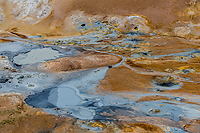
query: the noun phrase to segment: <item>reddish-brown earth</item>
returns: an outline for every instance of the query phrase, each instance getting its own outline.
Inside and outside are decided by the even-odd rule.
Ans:
[[[55,72],[64,72],[73,70],[84,69],[94,68],[99,67],[113,65],[119,63],[122,59],[119,57],[113,55],[103,54],[96,54],[92,55],[87,55],[76,57],[67,57],[61,58],[51,61],[46,62],[38,65],[38,70],[44,71]]]
[[[111,92],[115,92],[119,91],[124,92],[128,91],[145,92],[147,91],[147,88],[151,87],[151,80],[153,77],[154,76],[149,76],[138,74],[137,74],[133,72],[129,69],[124,66],[120,66],[115,68],[109,69],[105,77],[101,82],[101,86],[98,87],[102,88],[105,91]]]

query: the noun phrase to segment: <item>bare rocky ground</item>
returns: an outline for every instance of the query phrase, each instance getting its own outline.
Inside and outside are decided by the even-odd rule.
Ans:
[[[200,103],[199,99],[200,91],[200,44],[199,40],[200,34],[200,2],[197,0],[172,0],[168,1],[162,0],[158,1],[152,0],[144,1],[129,0],[125,1],[117,0],[113,1],[87,0],[83,1],[79,0],[52,0],[54,1],[42,0],[37,1],[29,0],[26,1],[16,0],[2,1],[0,3],[0,109],[0,132],[11,132],[15,133],[30,132],[37,133],[50,132],[54,133],[77,132],[106,132],[161,133],[198,133],[200,130]]]

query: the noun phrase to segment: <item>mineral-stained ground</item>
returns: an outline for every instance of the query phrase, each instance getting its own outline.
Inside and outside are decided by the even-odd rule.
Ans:
[[[200,0],[165,0],[0,0],[0,132],[5,133],[27,133],[25,132],[36,133],[97,132],[109,133],[113,132],[154,133],[200,133]]]

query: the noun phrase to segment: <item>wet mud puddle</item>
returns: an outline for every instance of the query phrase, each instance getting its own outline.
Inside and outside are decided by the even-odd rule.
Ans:
[[[89,128],[93,131],[105,131],[101,126],[92,126],[88,123],[99,121],[108,123],[112,121],[141,122],[152,124],[161,127],[164,132],[188,132],[181,126],[184,122],[195,119],[199,119],[200,115],[200,90],[200,68],[199,64],[200,56],[200,49],[198,45],[192,44],[181,38],[175,37],[160,36],[155,34],[150,35],[140,32],[132,32],[124,34],[120,34],[114,29],[100,22],[94,23],[94,27],[102,27],[95,32],[89,32],[81,36],[55,39],[45,39],[37,36],[26,39],[6,38],[13,41],[0,43],[0,52],[1,56],[0,61],[0,93],[19,92],[26,96],[25,102],[29,105],[37,108],[41,108],[50,113],[82,120],[86,122],[79,124],[84,128]],[[87,26],[86,24],[79,27],[80,32],[87,31]]]

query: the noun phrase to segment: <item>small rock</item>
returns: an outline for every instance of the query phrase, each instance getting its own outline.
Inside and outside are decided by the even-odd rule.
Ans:
[[[183,101],[185,100],[179,97],[175,97],[174,99],[178,101]]]
[[[112,68],[112,65],[108,65],[108,68]]]
[[[60,110],[60,108],[54,108],[54,110]]]
[[[169,73],[173,72],[173,69],[169,68],[167,69],[164,70],[164,71]]]
[[[7,78],[0,78],[0,83],[5,83],[10,79]]]
[[[156,89],[155,92],[164,92],[164,91],[160,89]]]
[[[171,87],[175,85],[178,85],[178,83],[175,79],[175,78],[171,76],[167,76],[162,78],[161,77],[157,77],[154,81],[155,81],[156,85],[164,87]]]
[[[31,88],[34,87],[36,86],[33,84],[30,84],[27,86]]]
[[[153,108],[149,110],[148,114],[154,114],[162,112],[158,109],[155,109]]]
[[[181,71],[184,73],[189,73],[191,71],[184,69]]]
[[[190,33],[191,31],[189,27],[185,26],[184,27],[182,26],[180,27],[176,27],[174,30],[174,32],[177,36],[184,37]]]

